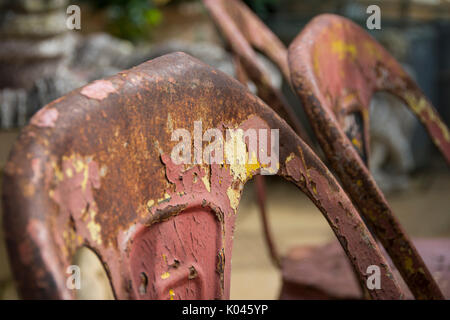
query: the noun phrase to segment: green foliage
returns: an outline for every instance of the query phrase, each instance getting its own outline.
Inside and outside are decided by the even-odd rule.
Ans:
[[[279,1],[277,0],[244,0],[244,1],[257,15],[263,19],[264,19],[268,18],[270,14],[277,6]]]
[[[147,37],[155,27],[162,23],[163,17],[162,13],[157,5],[176,4],[183,2],[191,2],[200,0],[81,0],[98,9],[102,9],[106,10],[108,21],[107,27],[109,32],[115,36],[134,41]],[[264,19],[268,18],[270,14],[278,5],[279,0],[243,0],[257,15]]]
[[[102,0],[90,1],[84,0],[94,7],[100,9],[105,9],[107,14],[108,22],[108,31],[115,36],[135,41],[148,35],[154,27],[159,25],[162,21],[162,13],[156,6],[152,0]]]

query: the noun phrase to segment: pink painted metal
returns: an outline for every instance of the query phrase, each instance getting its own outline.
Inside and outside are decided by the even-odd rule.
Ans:
[[[311,199],[324,215],[351,262],[360,282],[365,284],[367,267],[374,264],[381,267],[382,289],[370,291],[372,298],[397,299],[403,296],[384,257],[347,196],[333,176],[311,150],[280,117],[239,83],[226,75],[184,54],[176,53],[158,58],[127,71],[76,90],[44,107],[22,131],[5,168],[3,195],[5,233],[13,272],[23,298],[71,299],[75,294],[66,287],[66,271],[78,247],[88,246],[97,254],[106,268],[116,299],[229,299],[233,229],[240,197],[245,182],[261,171],[261,154],[257,155],[258,163],[249,165],[223,164],[175,164],[171,155],[178,142],[171,139],[174,129],[185,128],[192,133],[194,121],[202,119],[203,128],[217,128],[223,133],[228,128],[278,129],[280,138],[279,167],[277,174],[292,182]]]
[[[413,81],[389,53],[362,29],[348,19],[334,15],[326,14],[313,19],[292,43],[289,49],[289,64],[291,71],[291,81],[301,99],[320,144],[332,166],[341,180],[344,187],[391,257],[416,298],[421,299],[442,299],[443,295],[414,246],[393,214],[383,194],[376,184],[367,167],[369,147],[369,103],[374,92],[381,90],[387,91],[402,99],[424,124],[436,145],[450,164],[450,133],[433,107]]]
[[[279,299],[295,300],[307,300],[311,299],[336,300],[340,299],[351,300],[362,299],[366,298],[366,293],[360,286],[349,262],[338,242],[334,242],[318,247],[298,247],[290,251],[283,260],[283,283]],[[450,299],[450,238],[437,238],[435,239],[413,239],[414,243],[441,289],[446,299]],[[406,299],[414,299],[414,297],[404,282],[399,282]],[[395,275],[399,278],[398,270],[390,263]]]

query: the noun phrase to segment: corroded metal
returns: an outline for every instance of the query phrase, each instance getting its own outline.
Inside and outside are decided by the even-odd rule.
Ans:
[[[5,233],[13,272],[23,298],[74,298],[74,293],[66,287],[66,271],[77,249],[84,245],[93,249],[104,265],[117,299],[220,299],[229,298],[232,242],[236,212],[243,186],[252,176],[260,173],[261,165],[229,164],[175,164],[170,155],[178,141],[171,141],[173,130],[179,128],[192,129],[194,120],[202,120],[204,128],[219,128],[223,133],[226,128],[280,129],[279,175],[292,182],[308,196],[324,215],[349,258],[361,282],[365,284],[367,267],[374,264],[381,267],[382,289],[370,291],[373,298],[388,299],[402,298],[402,294],[385,259],[347,196],[333,176],[311,150],[279,116],[234,79],[182,53],[175,53],[155,59],[112,77],[91,83],[45,106],[21,132],[5,168],[3,194]]]
[[[374,92],[381,90],[388,91],[403,100],[418,117],[427,129],[433,140],[446,159],[450,164],[450,133],[431,104],[425,97],[415,83],[387,51],[358,26],[349,20],[339,16],[326,14],[314,18],[293,42],[289,49],[289,63],[292,83],[302,100],[307,114],[321,146],[334,169],[340,177],[345,189],[373,229],[404,278],[416,298],[443,298],[442,294],[415,248],[394,215],[383,194],[376,184],[367,167],[369,147],[369,103]]]

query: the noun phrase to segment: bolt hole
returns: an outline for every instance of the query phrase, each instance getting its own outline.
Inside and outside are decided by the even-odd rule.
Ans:
[[[194,266],[190,266],[192,267],[189,267],[189,274],[188,278],[189,280],[194,279],[198,276],[198,274]]]
[[[147,291],[148,279],[147,275],[143,272],[140,275],[140,281],[139,292],[141,295],[146,294]]]
[[[175,259],[174,259],[173,263],[170,265],[169,266],[175,269],[176,269],[178,268],[180,264],[179,260]]]

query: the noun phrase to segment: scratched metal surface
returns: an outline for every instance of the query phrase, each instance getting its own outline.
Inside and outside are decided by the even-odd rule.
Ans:
[[[281,118],[237,81],[183,53],[174,53],[150,61],[106,79],[96,81],[70,93],[44,107],[22,131],[14,147],[4,171],[3,204],[5,234],[12,268],[22,298],[73,298],[73,292],[66,288],[66,269],[78,247],[86,246],[92,249],[104,264],[116,298],[121,299],[229,299],[232,243],[236,211],[244,183],[260,171],[259,165],[177,165],[172,162],[170,152],[177,142],[170,139],[172,130],[178,128],[192,128],[194,120],[202,119],[204,128],[267,128],[280,130],[280,158],[278,174],[298,186],[322,212],[342,245],[362,283],[366,281],[365,273],[368,265],[380,265],[383,289],[370,291],[374,299],[397,299],[403,296],[384,257],[347,196],[333,176],[311,150]]]
[[[317,17],[311,21],[293,42],[290,47],[288,56],[292,83],[303,102],[311,124],[328,159],[340,178],[345,189],[373,229],[404,278],[416,298],[443,298],[442,294],[415,248],[394,215],[383,194],[376,184],[365,163],[369,149],[369,103],[374,91],[384,90],[390,92],[404,101],[425,126],[436,145],[450,164],[450,133],[431,104],[422,93],[418,87],[389,53],[362,29],[348,19],[334,15],[326,14]]]

